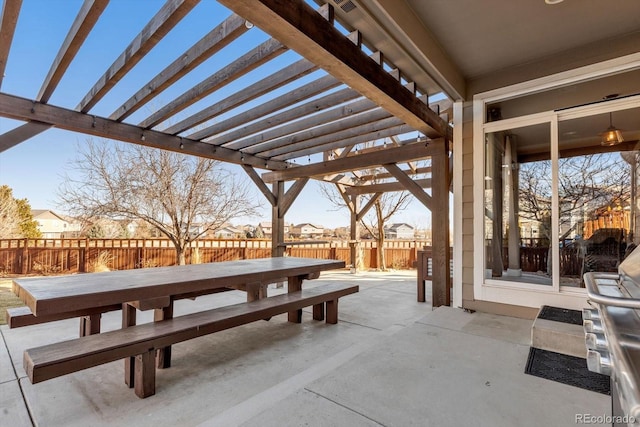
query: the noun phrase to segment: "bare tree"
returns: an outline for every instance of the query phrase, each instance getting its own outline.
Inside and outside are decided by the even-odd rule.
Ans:
[[[564,240],[573,230],[582,234],[580,228],[584,224],[580,221],[576,222],[575,218],[585,219],[594,213],[596,209],[605,206],[623,205],[625,200],[629,200],[630,192],[630,168],[614,153],[599,154],[559,159],[558,174],[559,218],[560,240]],[[538,222],[540,234],[546,242],[540,242],[542,246],[548,245],[547,273],[551,274],[552,269],[551,256],[552,247],[558,240],[552,234],[551,225],[552,189],[550,160],[519,165],[519,179],[520,185],[519,191],[520,199],[519,209],[521,217]]]
[[[102,218],[141,220],[151,225],[173,242],[179,265],[186,264],[185,250],[194,240],[207,233],[214,232],[235,217],[255,214],[258,204],[253,202],[246,185],[239,183],[231,172],[222,168],[219,162],[141,146],[116,143],[106,140],[96,141],[89,139],[86,145],[79,147],[77,158],[71,164],[72,175],[68,173],[59,191],[60,203],[78,217],[85,219]]]
[[[560,159],[558,170],[559,217],[561,229],[567,227],[574,213],[582,213],[600,207],[615,204],[620,204],[629,197],[630,188],[627,184],[630,179],[630,170],[627,164],[621,161],[617,154],[601,154]],[[550,217],[552,196],[551,181],[551,163],[548,161],[520,164],[520,204],[519,209],[522,216],[540,222],[542,226],[541,232],[551,241]]]
[[[380,270],[386,271],[386,261],[384,252],[385,236],[385,225],[391,217],[406,208],[410,200],[410,193],[403,191],[402,192],[386,193],[377,198],[372,209],[360,222],[369,235],[376,241],[378,249],[377,252],[377,265]],[[346,204],[338,189],[334,186],[330,185],[321,185],[321,194],[337,208],[345,208]],[[366,205],[373,195],[362,195],[362,205]],[[371,175],[375,175],[376,170],[370,170],[365,173]],[[377,179],[373,179],[370,183],[376,183]]]

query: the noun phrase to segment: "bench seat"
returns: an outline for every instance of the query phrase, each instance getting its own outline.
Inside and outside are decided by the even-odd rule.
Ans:
[[[81,310],[42,316],[35,316],[27,306],[6,309],[6,316],[8,328],[15,328],[45,323],[72,318],[90,316],[100,315],[107,312],[121,310],[121,305],[118,304],[100,307],[92,309]]]
[[[100,334],[90,335],[71,340],[30,349],[24,352],[24,369],[33,384],[92,367],[129,357],[136,357],[135,365],[134,384],[136,394],[142,398],[155,394],[155,351],[177,343],[288,312],[300,312],[303,307],[314,306],[313,319],[322,320],[326,303],[326,323],[337,323],[337,311],[338,299],[343,296],[358,292],[358,286],[341,284],[330,284],[271,297],[190,314],[158,322],[142,324]]]

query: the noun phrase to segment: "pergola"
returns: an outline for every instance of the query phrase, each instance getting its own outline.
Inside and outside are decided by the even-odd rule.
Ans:
[[[356,266],[358,222],[384,192],[407,190],[432,212],[433,248],[433,306],[450,304],[449,240],[449,191],[451,183],[452,128],[447,120],[451,101],[444,95],[432,103],[429,96],[444,93],[437,82],[426,74],[401,71],[378,45],[363,39],[362,33],[339,19],[332,5],[320,1],[313,5],[305,1],[247,0],[219,0],[230,12],[211,20],[211,31],[185,51],[162,52],[175,60],[155,74],[108,116],[95,114],[95,106],[190,13],[197,9],[200,0],[168,0],[80,100],[69,100],[69,104],[55,105],[48,102],[108,4],[108,0],[84,0],[34,100],[0,92],[0,116],[25,123],[0,136],[0,153],[51,128],[55,128],[214,159],[240,165],[272,206],[272,256],[284,256],[284,216],[310,178],[335,184],[351,212],[351,263]],[[270,37],[245,52],[176,97],[158,106],[153,113],[142,119],[134,119],[156,97],[227,46],[233,46],[245,32],[262,30]],[[4,0],[0,33],[0,82],[1,86],[23,0]],[[297,52],[294,59],[278,70],[265,75],[226,97],[222,89],[290,50]],[[371,194],[368,204],[361,206],[361,195]],[[429,167],[417,165],[416,160],[430,159]],[[285,191],[287,181],[293,184]]]

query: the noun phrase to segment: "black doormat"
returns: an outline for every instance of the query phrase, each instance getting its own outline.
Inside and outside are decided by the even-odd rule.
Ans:
[[[610,395],[610,377],[589,371],[587,367],[585,359],[531,347],[526,366],[525,373],[569,385],[600,393]]]
[[[580,311],[548,306],[544,305],[538,315],[538,318],[553,321],[578,325],[583,325],[582,312]]]

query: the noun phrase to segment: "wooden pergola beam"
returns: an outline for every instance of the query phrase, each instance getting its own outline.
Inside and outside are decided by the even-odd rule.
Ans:
[[[260,143],[260,147],[268,148],[272,143],[274,148],[280,146],[279,142],[294,139],[303,138],[304,134],[303,131],[307,131],[312,134],[319,132],[323,129],[327,129],[329,125],[321,126],[327,123],[333,123],[333,127],[338,123],[345,123],[344,127],[349,127],[349,122],[344,122],[345,118],[376,108],[380,109],[372,102],[365,98],[345,105],[331,109],[274,129],[268,130],[259,134],[228,144],[227,147],[239,149],[253,146]],[[269,140],[269,144],[263,144]]]
[[[304,59],[302,59],[253,84],[202,110],[166,129],[166,133],[177,134],[194,127],[202,123],[228,111],[240,105],[281,87],[318,69],[315,65]]]
[[[48,73],[36,98],[40,102],[48,102],[52,94],[70,64],[96,23],[108,4],[109,0],[85,0],[68,33]]]
[[[338,183],[335,184],[335,185],[339,194],[345,203],[351,214],[354,215],[357,213],[356,210],[356,205],[353,200],[351,200],[347,194],[345,185]]]
[[[300,87],[251,109],[238,114],[206,128],[188,135],[191,139],[203,140],[230,130],[263,117],[304,100],[341,85],[341,82],[331,76],[326,76]],[[227,142],[246,136],[250,134],[273,126],[271,119],[275,120],[276,115],[260,122],[261,126],[256,126],[258,123],[244,126],[235,131],[226,133],[213,139],[208,139],[207,142],[217,145],[221,145]],[[245,133],[244,128],[251,128],[250,133]]]
[[[357,221],[361,221],[370,209],[374,206],[376,202],[383,194],[383,193],[379,192],[381,193],[376,193],[371,197],[367,203],[356,215],[356,219]]]
[[[359,181],[368,181],[376,179],[385,179],[393,177],[390,173],[386,172],[381,172],[374,174],[366,174],[359,177]],[[427,167],[419,168],[408,170],[402,170],[408,174],[424,174],[431,173],[431,166]]]
[[[403,191],[408,189],[402,182],[389,182],[388,183],[372,184],[364,185],[348,186],[345,191],[347,195],[369,194],[374,193],[382,192],[382,193]],[[431,184],[431,179],[427,178],[425,179],[413,180],[420,188],[430,188]]]
[[[274,39],[270,39],[251,50],[216,72],[169,103],[150,116],[138,124],[145,128],[151,128],[157,125],[203,98],[229,83],[239,78],[288,50],[287,47]]]
[[[85,0],[72,24],[68,33],[50,68],[37,96],[36,100],[47,103],[55,89],[77,53],[108,4],[108,0]],[[12,147],[51,128],[51,126],[41,122],[28,122],[0,136],[0,152]]]
[[[291,180],[298,178],[309,176],[320,176],[369,168],[375,166],[380,166],[388,163],[390,159],[400,162],[430,157],[432,150],[432,143],[425,147],[424,143],[413,143],[380,151],[322,162],[312,164],[305,166],[294,167],[287,170],[283,170],[268,172],[262,175],[263,180],[268,183],[273,182]]]
[[[258,188],[267,199],[272,206],[275,206],[277,203],[275,196],[261,178],[254,168],[248,165],[244,164],[243,163],[242,167],[249,176],[251,180],[255,183]]]
[[[305,177],[296,180],[294,184],[289,188],[282,198],[278,200],[279,206],[279,210],[282,215],[285,215],[292,205],[295,200],[309,180],[309,177]]]
[[[21,9],[22,0],[9,1],[5,0],[2,6],[2,12],[0,24],[0,87],[1,87],[5,73],[7,61],[14,36],[19,14]]]
[[[413,180],[395,164],[385,164],[384,166],[389,172],[392,175],[397,179],[399,183],[423,204],[427,209],[432,210],[433,204],[432,197],[427,194],[419,183]],[[430,179],[428,183],[432,183]]]
[[[406,124],[402,124],[390,127],[386,127],[396,119],[391,118],[380,122],[373,126],[368,127],[373,131],[367,133],[363,133],[353,137],[344,139],[335,139],[335,135],[325,137],[321,140],[317,140],[314,142],[323,144],[310,146],[312,144],[307,144],[308,148],[303,148],[296,151],[291,151],[281,155],[272,157],[272,159],[282,161],[304,156],[315,154],[330,149],[340,148],[345,145],[353,145],[370,142],[376,140],[382,139],[397,134],[402,134],[414,131],[414,129]]]
[[[111,114],[109,118],[120,121],[125,119],[144,105],[151,99],[202,63],[248,31],[243,17],[233,14],[212,30],[148,82]]]
[[[254,154],[259,153],[267,157],[275,156],[319,145],[339,139],[343,139],[401,124],[401,120],[393,117],[383,109],[378,108],[365,114],[352,116],[323,125],[318,125],[309,129],[307,124],[315,121],[314,117],[302,120],[297,126],[307,129],[293,134],[289,133],[282,137],[247,147],[244,151]]]
[[[284,126],[278,126],[284,124],[317,112],[326,110],[336,105],[361,97],[358,92],[348,88],[343,89],[304,103],[295,107],[252,123],[216,138],[206,141],[215,145],[225,144],[228,148],[241,149],[246,148],[258,143],[263,142],[272,135],[279,135],[279,130]],[[276,127],[273,131],[256,134],[258,132]],[[295,128],[297,125],[293,124],[288,128]]]
[[[417,130],[427,134],[433,129],[440,135],[452,140],[452,132],[449,126],[432,110],[378,64],[311,7],[301,0],[283,2],[279,0],[219,0],[219,2],[250,21],[306,58],[321,67],[340,80]]]
[[[189,12],[196,6],[199,0],[168,0],[158,12],[120,55],[109,68],[98,80],[78,105],[76,109],[81,112],[86,113],[119,81],[123,78],[125,74],[129,71]]]
[[[1,135],[0,136],[0,153],[49,129],[53,126],[49,124],[35,121],[30,121],[11,130]]]
[[[289,165],[283,162],[273,161],[221,147],[213,147],[207,143],[170,135],[161,132],[145,129],[141,127],[47,104],[11,95],[0,93],[0,116],[23,121],[38,121],[58,128],[95,136],[113,139],[207,158],[219,160],[240,165],[245,164],[261,168],[266,168],[268,162],[268,169],[285,169]]]

